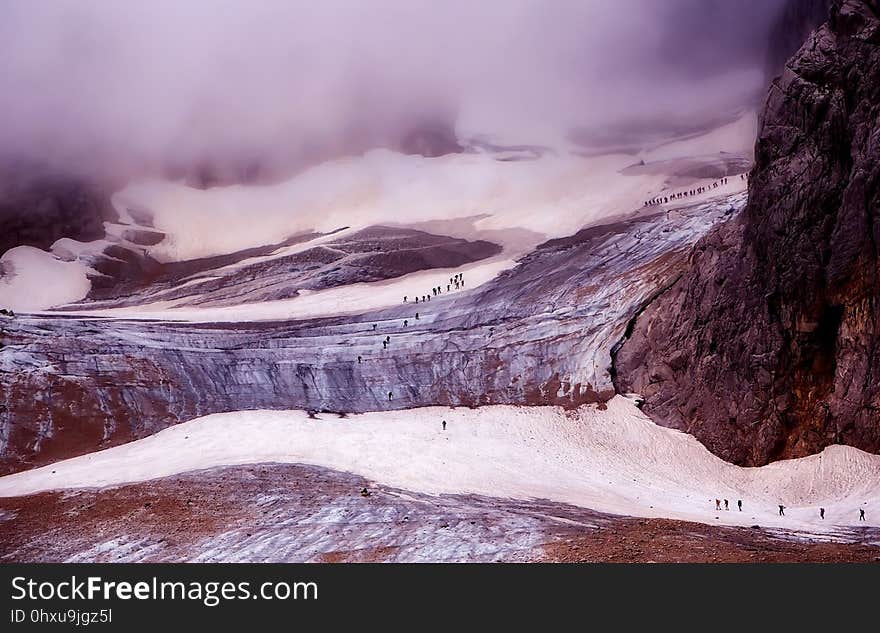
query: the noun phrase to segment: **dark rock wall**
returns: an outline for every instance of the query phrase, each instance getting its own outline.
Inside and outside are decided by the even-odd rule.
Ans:
[[[756,149],[756,163],[749,187],[749,202],[742,214],[700,240],[690,257],[690,271],[643,312],[616,358],[617,389],[645,394],[647,411],[659,422],[692,433],[718,455],[739,464],[753,465],[813,453],[832,443],[843,443],[880,453],[880,281],[878,251],[880,232],[880,23],[876,1],[848,0],[833,3],[830,22],[814,33],[770,88]]]
[[[14,246],[26,245],[46,249],[63,236],[83,241],[89,241],[104,237],[103,221],[115,220],[117,216],[110,203],[108,193],[97,186],[80,179],[57,174],[39,167],[4,164],[0,166],[0,256]]]

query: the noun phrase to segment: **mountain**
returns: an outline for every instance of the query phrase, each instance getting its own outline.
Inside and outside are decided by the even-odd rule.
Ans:
[[[615,357],[616,388],[645,395],[645,409],[657,422],[692,433],[718,455],[737,464],[752,465],[814,453],[831,444],[843,443],[880,453],[880,252],[880,18],[875,0],[834,1],[828,22],[811,35],[770,88],[759,132],[747,206],[742,213],[706,235],[689,254],[690,268],[664,293],[644,308]]]

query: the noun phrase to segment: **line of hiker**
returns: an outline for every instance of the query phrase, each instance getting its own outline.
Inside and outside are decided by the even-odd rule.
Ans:
[[[454,287],[457,291],[465,286],[465,282],[463,273],[457,273],[449,278],[449,283],[447,286],[447,292],[450,292]],[[414,297],[414,303],[425,302],[430,301],[431,297],[436,297],[443,294],[442,285],[430,288],[432,293]],[[391,339],[390,335],[386,335],[382,340],[383,350],[387,350],[391,343]],[[410,319],[405,318],[402,323],[404,328],[410,327]],[[393,391],[387,391],[387,399],[390,403],[393,399]],[[363,364],[363,356],[357,355],[357,364]],[[417,310],[413,316],[416,321],[420,320],[420,314]],[[403,303],[408,303],[410,298],[409,294],[403,297]],[[372,326],[372,331],[376,331],[379,325],[374,323]]]
[[[714,182],[710,185],[696,187],[685,191],[678,192],[665,196],[661,196],[644,201],[643,207],[655,206],[670,203],[668,202],[690,197],[701,194],[724,185],[728,184],[728,178],[724,177],[719,180]],[[741,173],[740,177],[743,181],[745,175]]]
[[[464,273],[457,273],[449,278],[449,284],[447,284],[447,292],[451,292],[454,286],[455,291],[465,287]],[[430,301],[431,297],[436,297],[443,294],[442,285],[430,288],[432,293],[414,297],[414,304]],[[390,335],[386,335],[382,340],[383,350],[387,350],[391,343],[391,339]],[[410,324],[410,318],[405,318],[402,323],[404,328],[408,328]],[[389,402],[393,400],[393,391],[387,391],[387,399]],[[363,361],[362,355],[357,355],[357,363],[362,365]],[[410,295],[404,295],[403,300],[404,303],[409,303]],[[420,313],[416,311],[414,317],[416,321],[420,320]],[[372,331],[376,332],[378,325],[374,323],[372,326]]]
[[[465,287],[465,282],[463,273],[458,273],[449,279],[446,292],[451,292],[453,289],[458,290]],[[425,302],[430,301],[432,297],[436,297],[443,294],[442,284],[431,288],[431,294],[418,295],[413,298],[415,303]],[[410,295],[404,295],[403,300],[404,303],[409,303]]]
[[[728,499],[723,499],[715,498],[716,511],[722,510],[722,501],[723,503],[723,510],[729,511],[729,503]],[[866,521],[865,509],[859,507],[859,521]],[[779,504],[778,507],[778,516],[786,516],[784,512],[786,506]],[[825,519],[825,507],[819,507],[819,515],[821,520]],[[737,500],[738,510],[741,512],[743,508],[743,504],[742,500]]]

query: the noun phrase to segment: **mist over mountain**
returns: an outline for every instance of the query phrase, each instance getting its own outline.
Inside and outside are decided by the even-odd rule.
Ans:
[[[690,0],[560,1],[512,0],[475,3],[456,0],[440,4],[423,0],[329,1],[320,3],[284,0],[123,3],[106,0],[61,0],[47,4],[10,0],[0,7],[0,159],[47,162],[63,170],[104,177],[156,172],[174,176],[206,163],[229,163],[238,180],[256,176],[275,164],[284,168],[374,146],[400,146],[413,129],[425,127],[457,129],[460,134],[494,134],[519,143],[547,137],[548,128],[558,131],[663,117],[687,120],[754,102],[763,85],[762,68],[769,28],[779,14],[781,0],[752,0],[734,3]]]

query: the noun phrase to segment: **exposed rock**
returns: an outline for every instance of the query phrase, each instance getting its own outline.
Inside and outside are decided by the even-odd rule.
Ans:
[[[399,227],[374,226],[286,255],[269,257],[284,247],[306,243],[325,234],[309,233],[299,234],[277,244],[249,249],[226,255],[176,262],[159,262],[139,251],[112,245],[89,265],[101,275],[93,277],[91,293],[84,301],[91,308],[110,308],[173,300],[178,305],[220,306],[292,298],[304,290],[319,290],[353,283],[379,281],[434,268],[454,268],[499,254],[501,246],[484,240],[471,241]]]
[[[742,213],[701,240],[690,255],[690,270],[642,314],[616,358],[617,388],[646,396],[645,410],[658,422],[690,432],[719,456],[739,464],[758,465],[777,459],[807,455],[835,443],[846,443],[871,452],[880,452],[880,266],[877,243],[880,238],[880,27],[876,2],[861,0],[836,1],[829,22],[814,33],[770,88],[756,149],[756,164],[750,184],[748,205]]]
[[[28,165],[2,164],[0,168],[0,256],[14,246],[26,245],[47,249],[57,240],[63,237],[86,241],[102,238],[104,234],[103,221],[116,219],[116,215],[109,200],[109,194],[97,186],[82,180],[53,172],[45,168]]]

